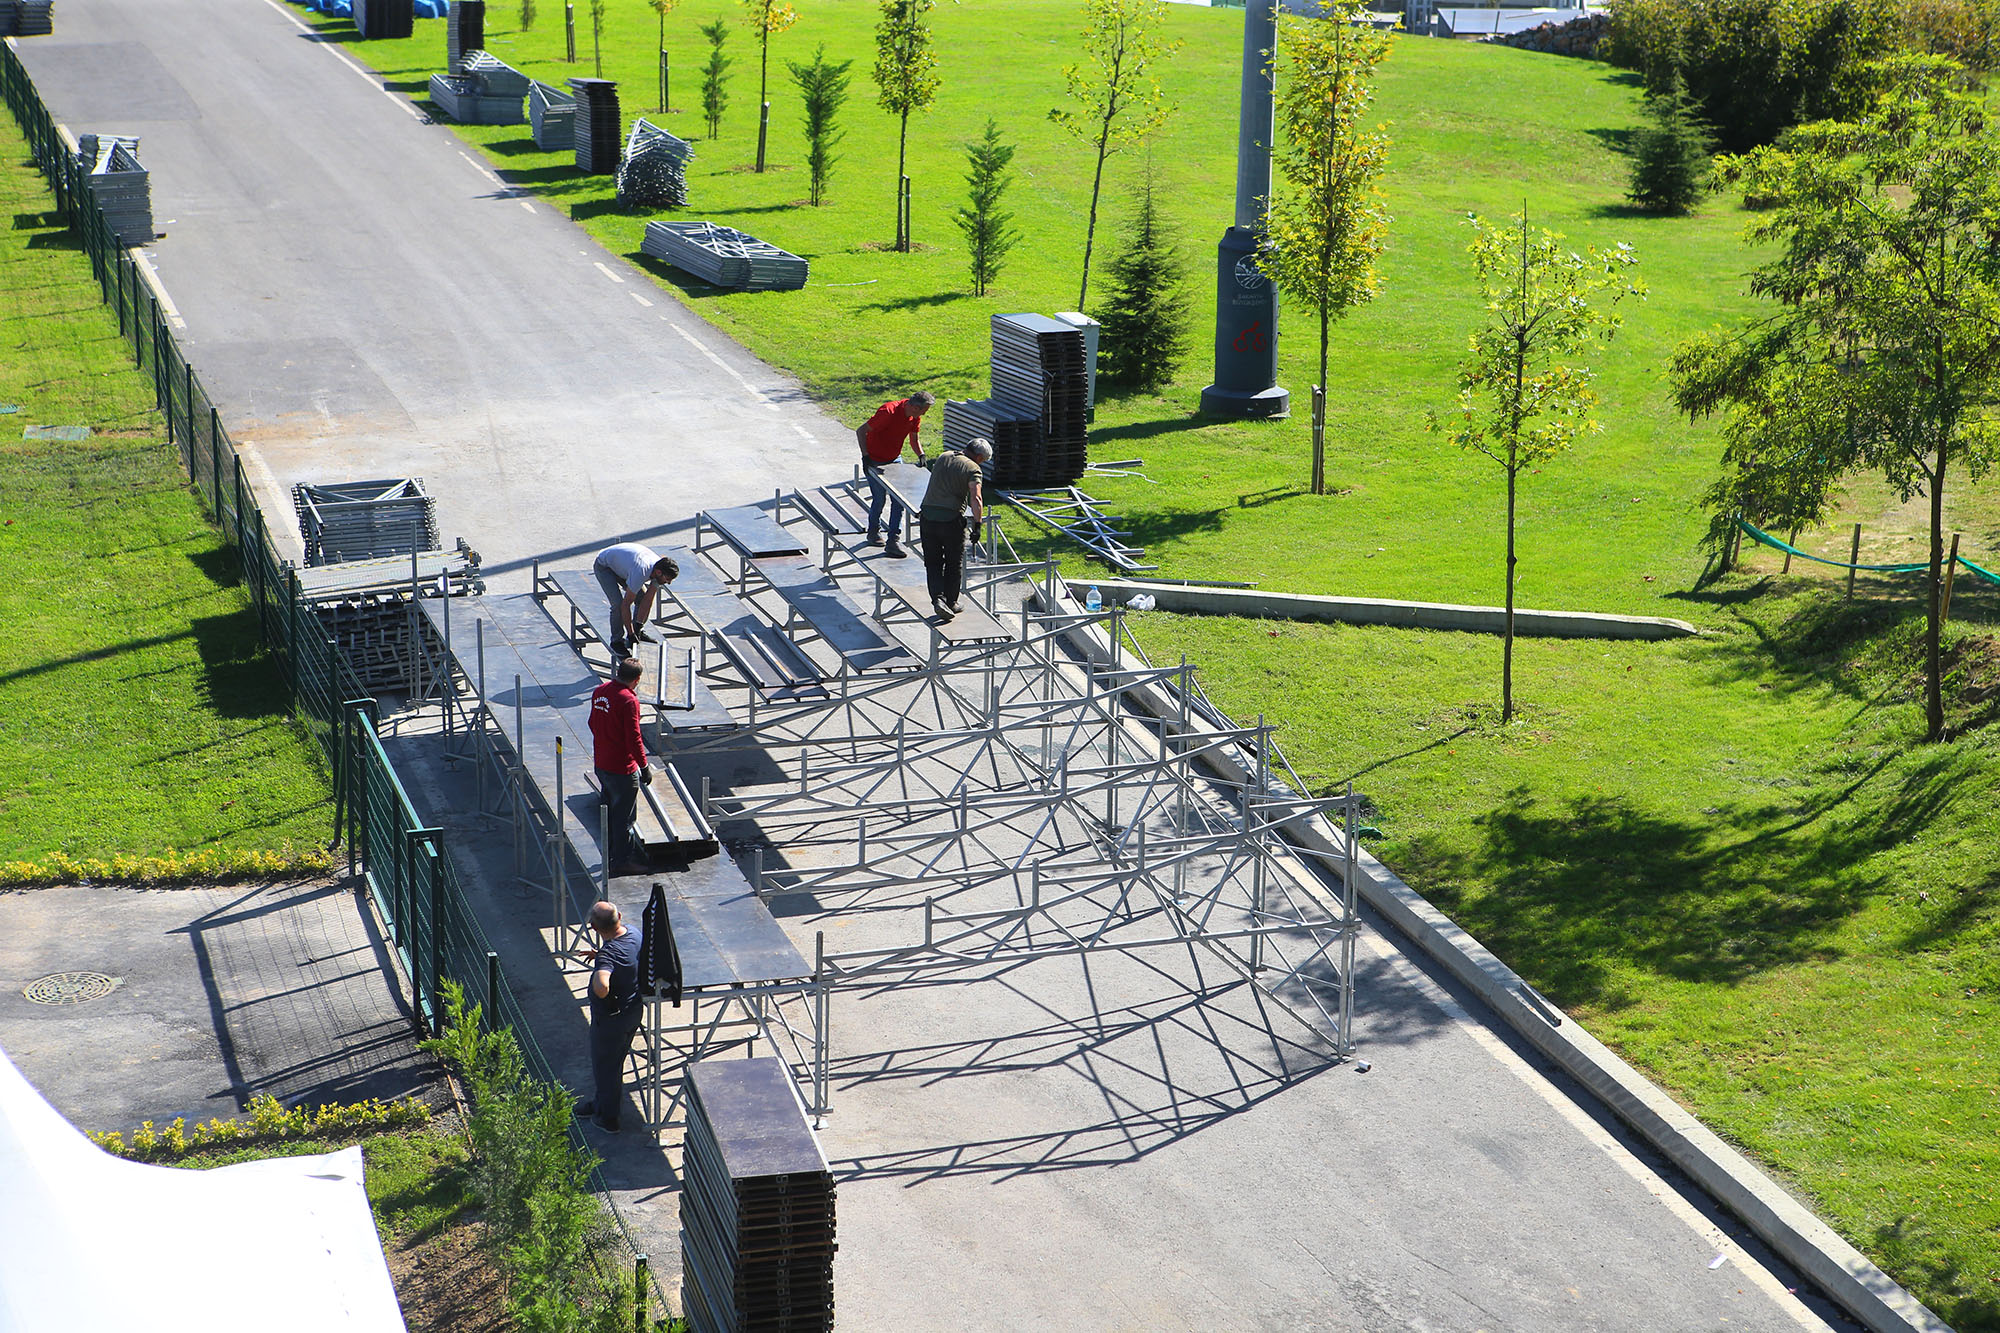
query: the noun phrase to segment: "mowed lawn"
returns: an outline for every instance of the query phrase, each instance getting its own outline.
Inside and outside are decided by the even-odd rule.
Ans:
[[[1162,71],[1176,117],[1152,147],[1112,161],[1097,254],[1115,250],[1131,187],[1149,157],[1190,263],[1194,308],[1190,360],[1166,393],[1106,397],[1092,434],[1097,458],[1144,458],[1146,478],[1092,483],[1169,576],[1250,581],[1287,591],[1491,603],[1501,599],[1502,494],[1498,469],[1425,433],[1424,410],[1452,404],[1454,368],[1476,320],[1463,217],[1520,210],[1580,244],[1633,243],[1651,293],[1595,365],[1603,431],[1522,481],[1520,602],[1527,606],[1678,616],[1705,634],[1664,645],[1522,642],[1516,667],[1524,722],[1498,729],[1498,643],[1486,637],[1140,615],[1134,628],[1158,659],[1190,655],[1225,708],[1275,719],[1293,762],[1320,789],[1353,777],[1374,802],[1386,862],[1788,1184],[1960,1329],[2000,1329],[2000,1174],[1994,891],[2000,887],[1992,702],[2000,665],[1980,631],[2000,612],[1992,590],[1960,586],[1952,684],[1962,739],[1924,748],[1914,698],[1913,585],[1865,578],[1852,604],[1827,572],[1758,555],[1744,572],[1704,586],[1699,495],[1715,473],[1716,431],[1670,410],[1664,368],[1680,338],[1748,315],[1741,211],[1719,198],[1686,219],[1647,219],[1626,208],[1624,145],[1642,117],[1634,79],[1602,65],[1460,43],[1399,39],[1380,76],[1379,112],[1394,142],[1385,187],[1394,216],[1381,296],[1334,330],[1327,497],[1304,495],[1317,330],[1297,308],[1283,316],[1280,372],[1300,411],[1282,424],[1202,423],[1192,413],[1212,368],[1213,248],[1230,213],[1241,11],[1169,6],[1167,25],[1185,44]],[[667,21],[676,111],[661,122],[696,144],[686,215],[734,225],[812,259],[812,285],[787,294],[721,294],[637,254],[647,215],[616,206],[609,178],[580,178],[565,155],[537,153],[524,127],[456,127],[509,183],[545,196],[850,419],[920,383],[950,397],[984,397],[991,314],[1076,309],[1091,160],[1047,121],[1075,52],[1075,0],[973,0],[934,11],[942,87],[936,109],[911,121],[917,254],[891,253],[896,122],[873,104],[873,4],[803,4],[799,25],[773,39],[771,172],[754,174],[756,48],[737,4],[688,0]],[[973,298],[951,214],[963,197],[963,148],[991,115],[1018,150],[1011,205],[1023,237],[992,295]],[[855,76],[828,204],[807,208],[796,95],[783,68],[822,42]],[[655,14],[639,0],[609,0],[601,51],[629,120],[656,104]],[[1851,521],[1863,521],[1865,559],[1914,559],[1921,509],[1864,482],[1841,525],[1800,538],[1809,550],[1845,557]],[[579,64],[564,63],[559,9],[520,32],[515,5],[488,9],[489,49],[549,82],[593,71],[587,9],[579,5]],[[322,25],[414,98],[444,61],[441,23],[401,43],[354,43],[351,26]],[[731,105],[713,142],[695,112],[700,21],[730,19]],[[1996,564],[2000,510],[1991,488],[1949,497],[1972,558]],[[1073,578],[1095,567],[1065,554]]]
[[[156,858],[155,873],[176,867],[263,872],[315,864],[332,825],[329,793],[273,663],[259,655],[257,631],[229,553],[188,490],[153,403],[149,378],[138,371],[81,253],[55,222],[51,199],[12,120],[0,120],[0,212],[14,220],[0,235],[0,405],[0,583],[0,860],[10,881],[57,873],[58,855],[82,862]],[[88,426],[82,443],[23,439],[26,428]]]

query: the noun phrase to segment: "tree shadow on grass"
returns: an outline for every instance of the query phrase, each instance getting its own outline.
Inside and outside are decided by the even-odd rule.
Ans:
[[[1112,457],[1115,451],[1109,447],[1122,443],[1137,442],[1199,429],[1214,423],[1197,416],[1160,418],[1101,428],[1093,428],[1091,432],[1092,453],[1102,457]],[[1116,402],[1116,398],[1106,395],[1104,402]]]
[[[915,296],[859,306],[859,310],[883,312],[921,310],[932,307],[946,305],[969,298],[969,293],[961,291],[950,291]]]
[[[1891,1223],[1876,1227],[1866,1252],[1907,1288],[1923,1292],[1927,1303],[1953,1328],[1965,1333],[1993,1333],[2000,1328],[2000,1297],[1984,1292],[1967,1292],[1972,1281],[1950,1257],[1954,1247],[1932,1235],[1918,1220],[1904,1214]]]
[[[1549,803],[1518,787],[1479,821],[1479,841],[1461,849],[1421,838],[1403,860],[1412,876],[1497,954],[1521,962],[1523,972],[1561,1004],[1621,1008],[1637,1000],[1616,978],[1634,971],[1698,983],[1733,983],[1775,967],[1835,957],[1834,933],[1889,877],[1869,860],[1929,826],[1978,766],[1974,756],[1940,749],[1891,771],[1892,755],[1838,793],[1826,793],[1799,809],[1778,804],[1717,810],[1711,820],[1684,820],[1637,807],[1621,796],[1592,794]],[[1461,899],[1458,886],[1470,880],[1492,886],[1477,898]]]
[[[1609,151],[1617,155],[1629,157],[1635,153],[1638,129],[1634,127],[1623,128],[1596,128],[1585,131]]]

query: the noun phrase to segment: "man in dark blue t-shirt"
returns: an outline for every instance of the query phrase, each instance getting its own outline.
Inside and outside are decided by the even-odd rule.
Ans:
[[[623,924],[621,911],[611,902],[599,901],[590,910],[589,925],[599,939],[598,948],[584,953],[585,962],[590,964],[591,1062],[594,1085],[594,1099],[581,1105],[577,1112],[608,1132],[618,1133],[624,1100],[623,1067],[642,1017],[643,1005],[638,995],[638,966],[641,943],[641,932]]]

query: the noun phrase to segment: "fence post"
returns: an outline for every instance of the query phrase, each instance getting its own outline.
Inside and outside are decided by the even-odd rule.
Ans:
[[[648,1255],[638,1254],[635,1260],[634,1289],[634,1333],[646,1333],[646,1319],[648,1308],[646,1290],[649,1262]]]
[[[1940,624],[1949,619],[1961,534],[1954,531],[1949,554],[1944,571],[1944,580],[1939,617]]]
[[[1853,595],[1858,563],[1858,557],[1862,528],[1861,523],[1856,523],[1853,527],[1849,566],[1849,571],[1845,595],[1850,601]]]
[[[121,256],[113,266],[116,277],[116,312],[118,320],[120,336],[127,336],[128,329],[125,305],[126,297],[126,284],[125,275],[127,268],[131,266],[128,260]]]
[[[291,691],[295,699],[298,694],[300,681],[300,666],[298,649],[298,625],[297,620],[299,596],[299,582],[296,568],[287,568],[286,635],[285,650],[289,672]]]
[[[212,450],[222,437],[222,431],[219,419],[219,409],[211,405],[209,415],[209,431]],[[188,466],[192,480],[194,466],[192,448],[191,443]]]
[[[442,985],[445,975],[443,916],[445,907],[443,872],[443,853],[438,830],[428,828],[421,832],[430,857],[431,970],[431,1009],[434,1032],[442,1029],[443,1020]]]
[[[197,436],[195,420],[194,375],[192,366],[182,354],[183,382],[186,410],[185,420],[187,436],[191,443]]]
[[[498,1014],[498,998],[500,986],[500,966],[497,952],[490,950],[486,953],[487,969],[487,992],[485,1012],[487,1016],[489,1032],[498,1031],[501,1026]]]

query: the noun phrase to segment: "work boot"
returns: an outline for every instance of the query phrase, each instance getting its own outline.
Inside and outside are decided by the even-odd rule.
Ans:
[[[878,546],[883,544],[883,537],[880,527],[872,526],[868,529],[865,540],[867,545]]]
[[[955,609],[941,598],[936,598],[933,602],[937,620],[941,623],[949,623],[955,616]]]
[[[897,540],[892,538],[886,545],[884,551],[885,557],[898,559],[906,557],[908,553],[905,547]]]
[[[635,628],[634,633],[635,640],[639,642],[653,643],[658,642],[656,638],[648,633],[642,628]]]

